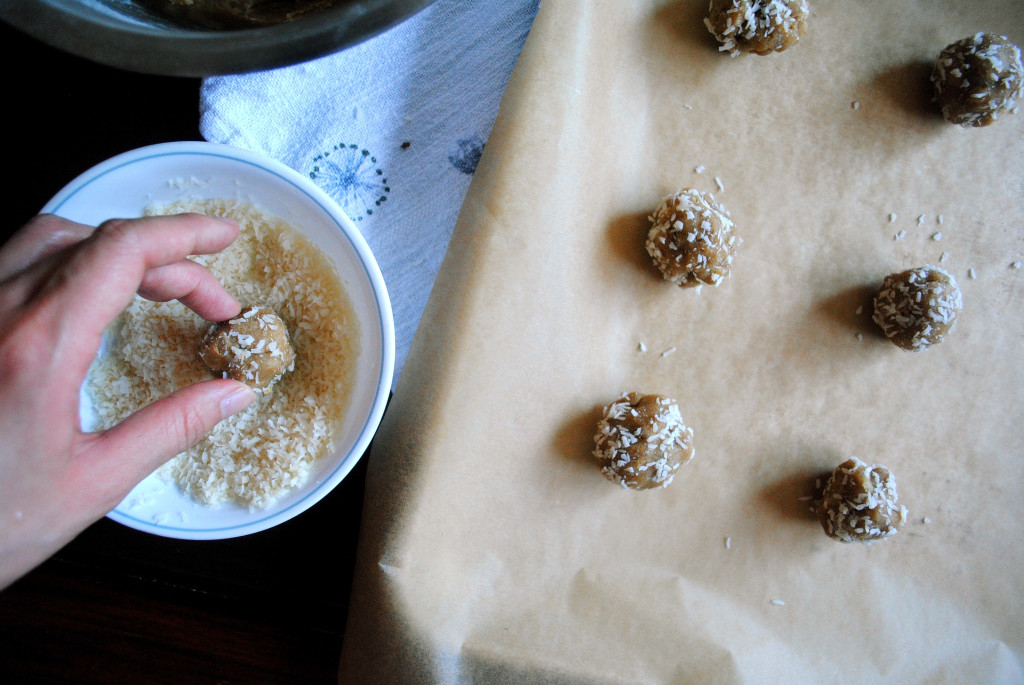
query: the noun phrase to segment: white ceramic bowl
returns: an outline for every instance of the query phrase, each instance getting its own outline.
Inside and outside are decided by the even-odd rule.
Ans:
[[[351,398],[333,452],[317,460],[307,484],[290,492],[266,509],[252,511],[235,505],[202,506],[179,492],[177,488],[153,475],[142,481],[108,517],[125,525],[161,536],[185,539],[223,539],[258,532],[290,519],[314,505],[344,479],[366,450],[380,422],[390,391],[394,361],[394,326],[389,298],[379,267],[357,228],[328,196],[304,176],[273,160],[230,146],[198,142],[180,142],[150,146],[119,155],[87,171],[62,189],[42,210],[93,226],[107,219],[141,216],[146,206],[186,199],[232,198],[246,201],[298,227],[328,255],[339,273],[360,323],[361,346]],[[87,394],[82,392],[82,426],[86,431],[96,426],[96,417]]]

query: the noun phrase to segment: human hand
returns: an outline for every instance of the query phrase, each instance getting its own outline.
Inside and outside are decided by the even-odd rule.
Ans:
[[[237,237],[238,225],[227,220],[192,214],[105,222],[95,229],[50,215],[37,216],[0,248],[0,437],[0,589],[71,540],[80,531],[115,507],[139,481],[168,459],[193,445],[222,419],[245,408],[256,398],[252,390],[237,381],[216,379],[191,385],[138,411],[113,428],[97,433],[83,433],[79,417],[79,391],[106,328],[137,294],[156,301],[176,299],[210,321],[226,320],[240,313],[240,305],[207,270],[185,257],[221,251]]]

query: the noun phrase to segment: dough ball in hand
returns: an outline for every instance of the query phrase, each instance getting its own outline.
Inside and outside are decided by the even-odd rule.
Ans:
[[[245,383],[261,393],[267,392],[280,377],[294,368],[295,354],[290,341],[285,323],[277,314],[267,307],[256,305],[245,308],[235,319],[214,324],[210,327],[203,340],[200,349],[200,358],[214,373]]]
[[[625,488],[646,489],[665,487],[672,481],[677,470],[693,457],[693,430],[685,425],[675,400],[658,395],[645,395],[634,392],[625,394],[604,409],[604,414],[597,427],[593,456],[600,462],[605,476]]]

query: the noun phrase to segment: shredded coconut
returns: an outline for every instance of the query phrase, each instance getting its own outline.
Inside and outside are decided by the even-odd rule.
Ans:
[[[236,219],[242,229],[237,240],[221,253],[193,258],[212,272],[240,302],[263,302],[278,312],[289,329],[296,353],[295,368],[281,380],[273,393],[261,397],[247,409],[221,422],[200,443],[171,460],[157,472],[202,504],[233,502],[251,508],[262,508],[306,480],[314,462],[330,449],[348,402],[359,349],[358,325],[346,294],[326,255],[295,229],[247,204],[223,200],[185,202],[151,209],[150,214],[166,214],[190,211]],[[197,354],[202,335],[209,324],[177,302],[151,302],[137,297],[107,332],[110,353],[98,358],[90,371],[87,388],[103,428],[109,427],[144,405],[179,388],[211,376]]]

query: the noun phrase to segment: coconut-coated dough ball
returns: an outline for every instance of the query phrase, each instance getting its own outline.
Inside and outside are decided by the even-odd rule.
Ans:
[[[894,535],[906,520],[908,510],[899,504],[895,478],[886,467],[866,464],[854,456],[835,468],[825,486],[817,511],[819,522],[828,536],[841,542],[861,542],[868,543]]]
[[[940,52],[931,76],[936,98],[947,121],[965,127],[978,127],[990,125],[1002,115],[1015,111],[1017,97],[1021,96],[1024,79],[1020,48],[1003,36],[980,32],[972,36],[953,43]]]
[[[684,189],[666,198],[650,218],[652,224],[646,242],[647,251],[665,279],[683,287],[716,286],[729,275],[736,248],[740,242],[734,232],[734,224],[728,211],[709,194],[692,189]]]
[[[285,323],[274,311],[266,307],[255,305],[246,308],[234,319],[214,324],[208,329],[200,348],[200,357],[213,372],[247,384],[262,393],[267,392],[282,375],[294,368],[295,354],[290,341]]]
[[[721,44],[719,50],[729,52],[734,57],[742,52],[764,55],[782,51],[796,44],[805,33],[808,10],[806,0],[711,0],[707,17],[703,20],[707,28]]]
[[[676,401],[660,395],[631,392],[625,394],[604,409],[604,414],[597,427],[593,456],[601,463],[603,472],[607,478],[625,488],[646,489],[665,487],[672,481],[677,470],[694,456],[692,444],[693,430],[685,425]]]
[[[880,326],[888,339],[901,348],[912,351],[921,351],[934,344],[941,342],[954,326],[958,315],[962,309],[962,295],[955,278],[940,267],[928,265],[887,276],[874,300],[873,320]]]

